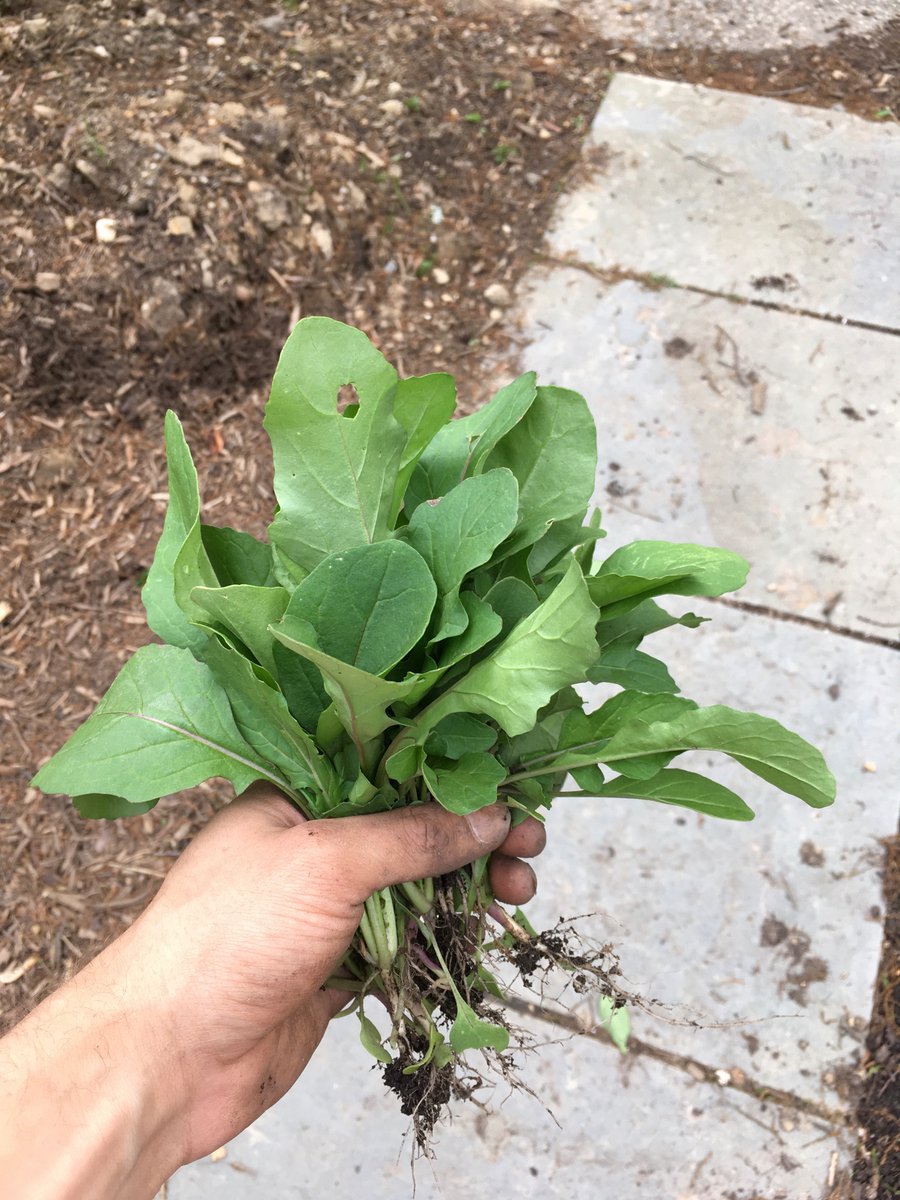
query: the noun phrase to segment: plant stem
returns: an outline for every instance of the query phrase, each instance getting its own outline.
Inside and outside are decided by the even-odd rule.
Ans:
[[[387,974],[390,970],[397,948],[397,938],[396,923],[393,912],[393,902],[389,899],[390,910],[389,927],[385,920],[387,907],[383,900],[384,892],[376,892],[365,901],[364,918],[366,922],[371,940],[366,939],[368,948],[374,951],[373,958],[383,973]],[[364,925],[361,920],[361,930]]]
[[[358,993],[364,991],[366,984],[362,981],[350,979],[339,976],[330,976],[323,986],[326,988],[332,988],[338,990]]]
[[[495,902],[490,905],[487,914],[495,920],[518,941],[531,944],[534,940],[520,924]]]
[[[431,900],[421,886],[411,882],[401,883],[400,888],[416,909],[423,915],[427,914],[432,908],[433,894],[433,887]]]
[[[378,947],[369,917],[369,903],[367,900],[360,922],[359,931],[369,958],[370,962],[379,965]]]

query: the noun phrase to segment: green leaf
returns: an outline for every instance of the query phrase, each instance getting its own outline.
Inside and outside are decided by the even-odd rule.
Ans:
[[[170,409],[165,416],[165,430],[169,499],[162,533],[141,595],[150,628],[169,644],[199,650],[207,643],[208,634],[194,626],[176,599],[176,562],[188,541],[193,542],[191,551],[181,562],[181,574],[187,577],[192,574],[192,585],[216,586],[218,581],[203,549],[200,530],[200,502],[197,475],[180,421]]]
[[[774,720],[752,713],[739,712],[723,705],[685,711],[673,720],[647,724],[643,718],[625,724],[604,749],[600,759],[625,775],[638,776],[643,756],[659,753],[674,755],[691,749],[725,752],[743,766],[780,789],[801,799],[812,807],[821,808],[832,804],[835,797],[835,781],[820,752],[796,734],[787,730]]]
[[[586,400],[580,394],[561,388],[539,386],[535,400],[521,420],[506,434],[486,459],[485,470],[504,466],[513,472],[519,484],[519,525],[504,551],[508,553],[533,543],[545,533],[552,522],[558,522],[577,515],[580,523],[586,512],[595,484],[597,456],[595,424]]]
[[[601,996],[598,1002],[598,1016],[601,1027],[605,1029],[613,1043],[623,1054],[627,1052],[627,1045],[631,1030],[630,1016],[627,1007],[616,1003],[610,996]]]
[[[148,812],[156,806],[156,799],[140,803],[130,802],[116,795],[94,793],[71,796],[72,802],[81,816],[88,819],[114,819],[134,816]]]
[[[328,554],[389,537],[395,483],[409,436],[393,414],[396,372],[361,332],[324,317],[309,317],[296,324],[280,356],[263,422],[272,442],[275,471],[275,490],[280,510],[270,528],[270,540],[302,568],[310,571]],[[346,384],[354,384],[361,404],[352,420],[337,412],[338,391]]]
[[[394,402],[394,415],[406,434],[406,445],[401,456],[394,491],[392,507],[392,525],[400,510],[410,478],[422,454],[439,430],[451,420],[456,406],[456,382],[449,374],[435,373],[420,377],[412,377],[398,381]]]
[[[486,593],[484,599],[502,620],[502,634],[505,638],[519,622],[536,610],[540,601],[535,591],[530,585],[518,578],[511,576],[507,576],[497,581]]]
[[[502,626],[501,618],[493,612],[492,608],[473,593],[464,592],[459,596],[468,618],[465,630],[458,636],[439,643],[440,656],[438,665],[421,672],[405,703],[407,708],[418,703],[451,670],[482,649],[501,634]]]
[[[467,615],[459,596],[459,588],[466,576],[489,559],[497,546],[509,535],[516,523],[518,490],[515,479],[509,471],[492,471],[484,475],[465,480],[436,502],[419,505],[413,514],[405,534],[406,540],[423,558],[435,580],[440,601],[436,632],[430,644],[463,633],[467,623]]]
[[[470,415],[451,422],[439,431],[423,454],[410,480],[406,510],[410,516],[425,500],[438,499],[446,495],[466,478],[480,474],[488,455],[498,442],[524,415],[534,401],[537,392],[534,372],[529,372],[503,388],[483,407]]]
[[[272,654],[273,640],[267,626],[281,620],[290,599],[289,593],[281,587],[268,587],[240,584],[216,588],[196,587],[191,593],[191,600],[214,620],[232,632],[250,651],[258,662],[273,675],[278,674]]]
[[[292,594],[295,589],[303,580],[309,572],[295,563],[277,546],[272,546],[272,558],[273,574],[277,583]]]
[[[460,759],[464,754],[489,751],[497,741],[497,732],[481,720],[466,713],[457,713],[444,718],[428,736],[425,745],[426,751],[433,757]]]
[[[527,563],[529,573],[534,579],[551,568],[570,551],[580,546],[592,546],[601,535],[599,528],[582,525],[582,515],[578,514],[561,521],[554,521],[546,533],[535,542],[528,554]]]
[[[201,525],[202,542],[219,584],[223,586],[246,584],[263,587],[276,583],[273,567],[271,546],[258,540],[246,533],[229,528]]]
[[[360,1023],[360,1041],[365,1050],[378,1061],[387,1064],[392,1062],[391,1054],[383,1047],[381,1036],[375,1024],[368,1018],[364,1014],[361,1007],[357,1011]]]
[[[663,662],[627,644],[617,643],[603,651],[598,662],[589,670],[588,677],[592,683],[609,682],[625,688],[648,693],[674,693],[680,690]]]
[[[447,810],[459,814],[467,814],[497,802],[497,788],[506,777],[506,768],[491,755],[483,752],[464,753],[457,762],[431,763],[426,759],[422,769],[425,782],[434,798]]]
[[[421,747],[414,744],[408,744],[385,759],[385,771],[388,777],[398,783],[404,783],[416,776],[421,768],[423,752]]]
[[[207,666],[197,661],[188,650],[170,646],[150,645],[140,648],[124,666],[92,715],[35,776],[33,784],[48,792],[75,795],[112,793],[132,803],[144,803],[198,784],[211,777],[230,779],[239,795],[255,779],[265,778],[281,787],[284,781],[257,758],[238,730],[226,695]]]
[[[601,791],[604,785],[605,778],[599,766],[592,764],[572,769],[571,774],[580,789],[596,795]]]
[[[479,1019],[471,1008],[454,988],[457,1010],[457,1014],[450,1032],[450,1045],[457,1054],[467,1049],[481,1049],[490,1048],[502,1053],[509,1045],[509,1034],[507,1030],[490,1022]]]
[[[602,514],[600,510],[595,508],[591,512],[585,527],[594,534],[594,538],[583,543],[575,552],[575,557],[586,576],[592,568],[596,541],[607,537],[606,531],[602,527]]]
[[[241,655],[223,646],[214,637],[205,651],[205,661],[227,694],[238,729],[248,744],[258,756],[274,766],[295,789],[308,789],[314,793],[316,809],[329,808],[338,801],[338,782],[330,763],[309,735],[292,716],[282,693],[258,678],[249,662]]]
[[[647,636],[675,625],[696,628],[705,623],[709,618],[701,618],[692,613],[687,613],[680,617],[673,616],[664,610],[652,599],[647,599],[619,617],[599,620],[597,627],[597,640],[601,649],[621,645],[635,647]]]
[[[522,754],[521,764],[528,772],[540,769],[541,773],[556,773],[594,765],[600,760],[605,761],[604,753],[610,741],[620,730],[630,728],[630,723],[660,721],[678,717],[682,712],[696,709],[696,704],[687,698],[664,694],[646,694],[635,691],[622,691],[589,714],[575,707],[563,715],[555,749],[550,753]],[[673,754],[649,755],[634,766],[634,773],[646,778],[666,766]]]
[[[330,698],[325,688],[321,672],[317,667],[276,640],[272,646],[272,656],[275,666],[275,676],[279,686],[285,697],[290,712],[307,732],[314,734],[322,715],[330,704]]]
[[[395,703],[406,699],[417,681],[415,676],[402,682],[385,680],[339,660],[318,649],[312,644],[314,633],[308,624],[287,614],[280,625],[271,627],[272,634],[289,649],[313,663],[322,673],[325,688],[332,700],[341,723],[355,744],[362,762],[367,756],[366,745],[397,720],[385,710]]]
[[[287,608],[286,617],[308,622],[315,632],[317,647],[335,658],[375,675],[383,675],[411,650],[427,629],[437,595],[435,583],[423,557],[403,541],[386,541],[334,553],[325,558],[296,589]]]
[[[536,610],[517,625],[507,639],[427,707],[414,726],[424,734],[451,712],[481,713],[492,718],[511,736],[526,732],[534,725],[538,710],[563,686],[584,680],[586,670],[597,654],[594,630],[597,614],[588,594],[584,578],[578,565],[573,562],[566,574],[548,598]]]
[[[749,566],[741,556],[723,549],[657,541],[637,541],[620,548],[607,558],[589,579],[590,596],[600,608],[602,619],[620,616],[652,596],[663,594],[698,596],[716,596],[740,588],[745,582]]]
[[[621,776],[604,783],[595,792],[596,796],[648,799],[689,809],[717,818],[742,821],[753,820],[754,812],[737,794],[715,781],[695,773],[673,768],[660,771],[648,779],[635,780]]]

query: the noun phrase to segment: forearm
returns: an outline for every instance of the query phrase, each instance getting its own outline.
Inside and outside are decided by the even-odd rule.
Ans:
[[[165,1049],[148,1011],[115,970],[108,970],[116,950],[112,948],[86,970],[41,1005],[0,1043],[0,1178],[4,1197],[14,1200],[149,1200],[180,1163],[181,1122],[171,1078],[167,1089]]]

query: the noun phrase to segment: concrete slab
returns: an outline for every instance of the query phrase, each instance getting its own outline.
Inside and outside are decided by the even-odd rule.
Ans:
[[[632,3],[611,2],[607,0],[575,0],[566,7],[596,24],[602,36],[642,46],[701,47],[747,51],[827,44],[845,36],[876,32],[881,24],[897,15],[893,0],[871,0],[863,6],[843,0],[719,0],[714,5],[705,0],[636,0]],[[539,0],[535,6],[557,8],[556,0]]]
[[[639,76],[616,75],[592,126],[589,143],[599,164],[592,179],[561,201],[548,240],[552,252],[601,268],[655,274],[687,285],[900,330],[900,224],[890,216],[900,189],[900,129],[892,123],[873,123],[847,114]]]
[[[497,1195],[572,1200],[614,1197],[618,1200],[721,1200],[724,1195],[766,1196],[766,1200],[819,1200],[843,1136],[815,1118],[702,1083],[645,1058],[621,1058],[616,1051],[584,1037],[559,1042],[555,1031],[533,1026],[546,1042],[528,1062],[525,1077],[539,1099],[504,1091],[495,1095],[490,1115],[473,1105],[458,1106],[453,1121],[439,1132],[434,1163],[418,1162],[413,1180],[408,1149],[400,1144],[407,1123],[360,1052],[351,1022],[339,1022],[292,1093],[228,1146],[226,1157],[215,1163],[207,1159],[181,1170],[168,1184],[167,1200],[258,1200],[359,1195],[371,1200],[432,1200],[456,1196],[493,1200]]]
[[[617,544],[636,538],[665,538],[721,545],[743,553],[754,567],[741,597],[749,601],[881,637],[900,637],[900,338],[669,288],[649,290],[632,281],[607,286],[581,269],[559,268],[532,272],[517,311],[527,350],[522,362],[542,378],[584,392],[594,409],[600,436],[600,503]]]
[[[723,703],[773,716],[823,748],[838,781],[838,800],[831,809],[815,811],[778,792],[720,755],[693,754],[676,762],[717,778],[745,797],[758,816],[752,824],[717,822],[673,808],[629,800],[558,800],[548,821],[549,843],[540,863],[541,888],[528,916],[545,926],[568,914],[597,913],[580,923],[598,942],[615,944],[630,989],[661,1002],[659,1021],[639,1011],[633,1017],[638,1036],[726,1071],[736,1067],[755,1079],[835,1109],[845,1104],[850,1073],[867,1026],[881,943],[880,839],[897,831],[897,778],[900,771],[900,654],[826,632],[740,612],[709,602],[683,603],[671,601],[671,611],[693,610],[714,620],[697,630],[668,631],[647,641],[665,659],[685,694],[702,704]]]

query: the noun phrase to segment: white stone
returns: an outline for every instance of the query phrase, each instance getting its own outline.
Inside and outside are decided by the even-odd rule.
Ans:
[[[190,217],[182,214],[178,214],[170,217],[167,223],[167,232],[170,236],[177,237],[188,237],[193,236],[194,232],[193,225]]]
[[[509,289],[503,283],[493,283],[486,288],[483,293],[486,300],[492,305],[499,307],[508,307],[512,299]]]
[[[95,222],[95,232],[96,240],[101,243],[111,243],[115,241],[117,236],[117,222],[112,218],[103,217],[105,218],[98,218]]]

